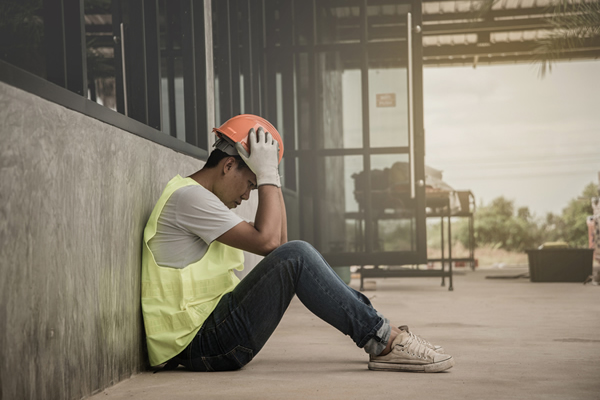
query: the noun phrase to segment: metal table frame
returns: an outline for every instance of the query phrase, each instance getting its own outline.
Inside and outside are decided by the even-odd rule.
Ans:
[[[453,263],[457,261],[471,262],[471,268],[475,269],[474,250],[474,225],[473,210],[471,210],[471,204],[474,208],[474,198],[471,192],[458,192],[462,195],[467,196],[468,203],[466,209],[462,209],[458,212],[452,213],[450,205],[450,195],[442,197],[426,197],[427,207],[433,210],[425,216],[431,218],[439,217],[441,221],[441,258],[431,259],[426,260],[429,262],[441,262],[441,269],[433,270],[423,270],[418,268],[418,266],[411,268],[399,268],[389,267],[384,269],[377,265],[372,268],[367,268],[363,265],[360,266],[359,272],[361,276],[360,281],[360,291],[364,290],[364,278],[371,278],[402,277],[442,277],[441,286],[445,286],[445,279],[448,278],[449,282],[448,290],[453,292]],[[453,258],[452,255],[451,217],[465,217],[469,218],[469,257],[465,258]],[[447,219],[448,257],[445,257],[444,219]],[[446,262],[449,266],[446,270]]]

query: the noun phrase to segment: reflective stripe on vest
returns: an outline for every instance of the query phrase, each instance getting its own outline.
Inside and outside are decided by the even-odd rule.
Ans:
[[[210,244],[206,253],[200,260],[181,269],[158,266],[152,253],[149,248],[148,243],[156,233],[158,219],[166,202],[175,191],[186,186],[199,184],[192,179],[177,175],[168,184],[158,201],[149,219],[144,232],[142,264],[141,300],[150,362],[152,366],[165,362],[181,352],[191,341],[206,319],[213,311],[223,295],[233,290],[239,282],[232,269],[242,270],[244,261],[243,252],[216,241]]]

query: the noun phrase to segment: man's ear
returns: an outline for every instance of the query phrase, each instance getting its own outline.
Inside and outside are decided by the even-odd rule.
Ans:
[[[234,169],[236,165],[236,161],[234,157],[227,157],[223,165],[223,173],[225,174],[229,172],[233,169]]]

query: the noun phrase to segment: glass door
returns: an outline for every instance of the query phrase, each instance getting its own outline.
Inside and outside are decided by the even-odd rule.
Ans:
[[[415,39],[416,24],[420,22],[420,2],[407,2],[372,0],[352,1],[332,0],[311,3],[312,8],[295,1],[291,12],[280,12],[279,28],[281,35],[294,43],[287,48],[283,43],[272,49],[278,60],[288,60],[294,67],[282,72],[293,77],[293,96],[278,92],[278,104],[293,102],[295,136],[291,151],[286,147],[287,162],[297,165],[300,237],[314,244],[332,266],[417,264],[426,262],[424,170],[424,151],[422,117],[422,63],[420,55],[420,36]],[[296,28],[288,35],[284,34],[288,25]]]

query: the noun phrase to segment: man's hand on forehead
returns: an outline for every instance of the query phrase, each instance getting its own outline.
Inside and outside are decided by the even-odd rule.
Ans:
[[[278,142],[272,137],[270,133],[264,131],[263,127],[259,127],[256,133],[253,127],[250,131],[248,137],[248,145],[250,149],[249,154],[240,142],[236,143],[236,149],[243,160],[256,175],[257,182],[257,186],[268,184],[281,187],[278,169]]]

